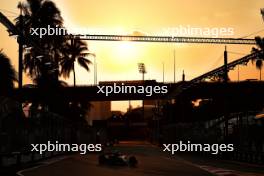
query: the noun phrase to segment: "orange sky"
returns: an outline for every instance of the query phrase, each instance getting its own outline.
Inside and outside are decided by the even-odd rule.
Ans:
[[[169,28],[178,27],[178,25],[200,27],[230,27],[234,28],[234,37],[241,37],[263,29],[264,25],[260,13],[260,8],[264,7],[264,0],[252,0],[248,1],[234,0],[223,0],[219,1],[209,0],[136,0],[132,1],[120,0],[56,0],[55,2],[61,11],[65,22],[65,26],[69,29],[84,28],[93,31],[112,34],[127,33],[131,34],[135,31],[139,31],[146,34],[153,33],[160,33]],[[175,47],[176,53],[176,78],[178,81],[181,77],[182,70],[185,70],[187,80],[192,78],[223,64],[223,60],[218,58],[223,54],[224,45],[198,44],[183,44],[149,43],[109,42],[93,42],[89,41],[88,44],[91,51],[96,53],[98,66],[98,81],[111,80],[141,79],[141,75],[138,73],[137,62],[144,62],[148,72],[145,77],[148,79],[155,79],[162,82],[162,61],[165,65],[165,81],[173,81],[173,50]],[[1,39],[0,46],[8,56],[12,58],[12,62],[17,68],[17,45],[15,39],[9,37],[4,27],[0,24],[0,33]],[[93,84],[93,65],[91,65],[91,71],[89,74],[82,69],[77,69],[77,84]],[[11,14],[2,9],[18,13],[17,5],[18,1],[14,0],[2,1],[0,3],[0,11],[14,19]],[[259,72],[249,63],[249,67],[240,67],[240,79],[258,78]],[[227,45],[228,50],[240,53],[249,53],[252,46]],[[126,110],[128,103],[123,102],[117,102],[113,104],[113,109],[119,109]],[[242,56],[241,55],[229,54],[229,62]],[[232,79],[237,79],[237,70],[229,72]],[[72,77],[67,81],[72,84]],[[263,35],[264,33],[260,33],[257,35]]]

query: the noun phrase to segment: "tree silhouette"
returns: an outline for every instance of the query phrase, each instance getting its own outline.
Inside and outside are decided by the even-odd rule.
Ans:
[[[5,95],[11,91],[14,87],[14,82],[17,81],[17,76],[16,72],[10,62],[10,60],[0,49],[0,95]]]
[[[22,149],[23,147],[22,143],[23,141],[23,137],[24,137],[21,132],[23,128],[23,124],[24,114],[20,103],[13,99],[12,98],[12,91],[14,87],[14,82],[18,81],[17,80],[17,74],[10,62],[10,59],[4,54],[2,50],[0,50],[0,133],[4,136],[8,137],[8,140],[1,140],[5,138],[1,138],[0,146],[4,146],[4,152],[9,152],[18,151]]]
[[[260,74],[260,75],[259,79],[262,80],[262,77],[261,79],[263,64],[264,55],[263,53],[261,54],[257,57],[252,60],[252,62],[256,64],[256,68],[259,70]],[[255,38],[257,46],[258,47],[253,47],[252,50],[253,54],[255,52],[259,52],[264,51],[264,38],[262,38],[258,36],[256,37]]]
[[[34,42],[35,46],[25,50],[24,61],[24,71],[29,74],[32,79],[33,80],[38,83],[43,83],[45,86],[45,83],[51,84],[53,81],[58,82],[59,68],[58,64],[61,58],[62,54],[62,50],[63,44],[66,40],[64,36],[58,36],[54,35],[50,36],[49,35],[45,35],[41,38],[35,35],[31,35],[31,28],[47,28],[49,24],[50,28],[54,28],[63,27],[63,18],[62,18],[59,10],[53,2],[48,0],[27,0],[26,2],[17,4],[23,15],[21,21],[19,17],[16,20],[16,24],[18,28],[23,28],[19,30],[22,31],[25,37]]]
[[[73,40],[73,39],[69,42],[67,42],[64,48],[64,56],[60,63],[61,67],[61,73],[65,79],[69,77],[71,72],[73,72],[74,86],[75,88],[76,84],[75,63],[77,60],[78,64],[86,70],[89,71],[89,65],[92,62],[85,57],[91,54],[92,53],[85,52],[89,50],[88,49],[86,42],[83,41],[78,39]]]
[[[88,50],[86,43],[78,40],[71,43],[68,40],[66,36],[60,35],[43,35],[42,38],[35,35],[31,35],[31,28],[48,28],[48,24],[50,28],[63,28],[66,30],[63,26],[63,19],[60,12],[55,3],[49,0],[27,0],[22,3],[18,3],[18,7],[21,11],[22,17],[16,19],[16,25],[23,33],[26,38],[35,44],[29,48],[25,49],[23,65],[24,70],[40,88],[47,88],[49,95],[39,102],[50,111],[67,116],[70,114],[68,112],[70,108],[69,103],[57,90],[54,86],[58,87],[62,86],[58,78],[61,74],[65,77],[69,77],[71,71],[74,71],[74,86],[75,84],[75,71],[74,64],[75,60],[88,71],[89,67],[88,66],[91,62],[85,57],[89,54],[84,52]],[[38,102],[34,102],[35,105],[38,105]]]

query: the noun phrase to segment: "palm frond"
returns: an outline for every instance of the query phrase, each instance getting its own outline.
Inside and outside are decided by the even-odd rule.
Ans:
[[[78,59],[78,63],[86,70],[89,71],[89,67],[88,66],[91,62],[87,59],[83,57],[79,57]]]
[[[60,66],[61,64],[61,73],[60,71],[61,75],[65,78],[68,78],[70,75],[71,71],[73,71],[74,67],[74,61],[69,58],[65,58],[61,61]]]

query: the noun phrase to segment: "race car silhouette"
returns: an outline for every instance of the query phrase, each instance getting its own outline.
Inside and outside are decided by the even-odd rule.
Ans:
[[[135,156],[128,156],[119,152],[115,151],[116,152],[110,152],[99,155],[98,160],[99,160],[99,164],[102,165],[119,166],[125,166],[136,167],[138,163],[138,162]]]

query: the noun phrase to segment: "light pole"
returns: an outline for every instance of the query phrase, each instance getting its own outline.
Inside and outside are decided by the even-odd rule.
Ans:
[[[238,76],[237,74],[238,80],[239,83],[240,79],[240,71],[239,66],[238,64],[238,68],[237,72],[238,70]]]
[[[175,68],[176,70],[176,65],[175,52],[175,47],[174,49],[174,53],[173,51],[174,59],[174,84],[176,81],[176,71]]]
[[[144,84],[144,74],[148,73],[147,72],[145,66],[145,64],[143,63],[138,63],[139,74],[140,73],[142,73],[143,86]],[[144,98],[142,101],[142,116],[144,120]]]
[[[228,138],[228,131],[229,133],[228,126],[228,120],[227,113],[228,115],[227,108],[227,96],[224,96],[224,116],[225,120],[224,124],[225,124],[224,132],[225,136],[224,135],[225,139],[225,142],[227,142]],[[227,86],[228,82],[228,66],[227,68],[228,62],[228,55],[227,50],[225,45],[224,58],[224,85]]]
[[[97,68],[96,57],[94,57],[94,85],[98,84],[97,83]]]
[[[164,84],[164,75],[165,77],[164,73],[165,75],[164,70],[164,62],[162,62],[163,69],[162,74],[163,72],[162,76],[163,74],[163,80],[162,78]]]
[[[145,64],[143,63],[138,63],[139,74],[140,73],[142,73],[142,79],[144,83],[144,74],[148,72],[146,72]]]
[[[18,39],[19,49],[19,57],[18,68],[19,66],[18,71],[18,78],[19,76],[18,83],[18,87],[21,89],[23,85],[23,31],[22,33],[23,29],[23,21],[22,10],[20,7],[19,24],[20,22],[19,26],[19,30],[22,32],[18,35],[17,41]]]

